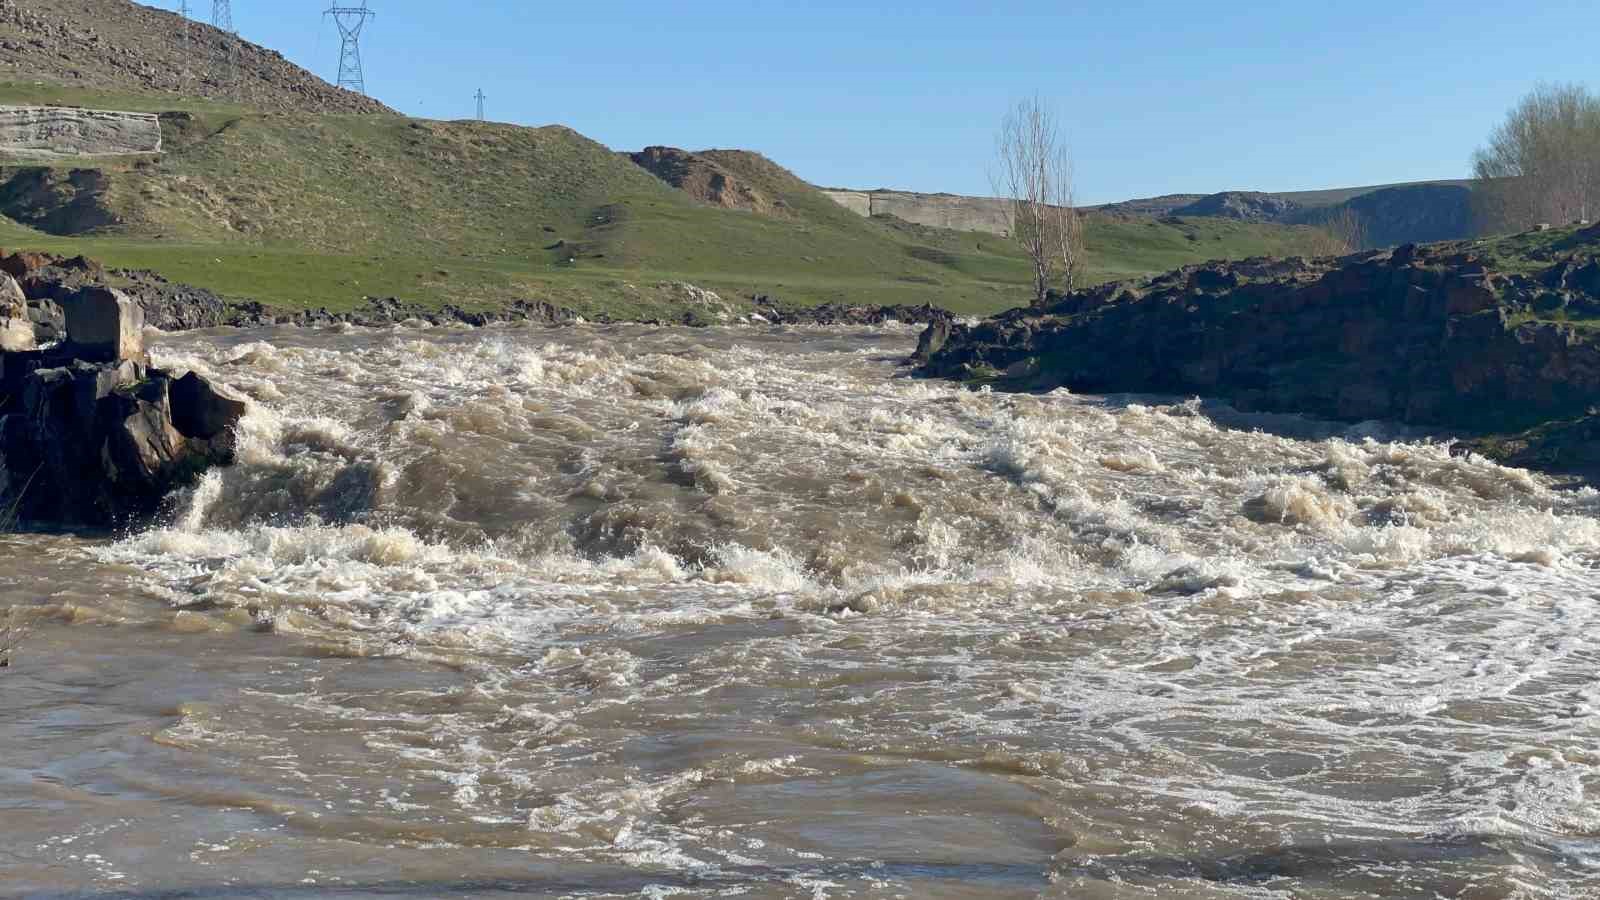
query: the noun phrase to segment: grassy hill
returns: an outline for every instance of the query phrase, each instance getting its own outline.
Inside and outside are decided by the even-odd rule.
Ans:
[[[161,111],[166,152],[158,157],[81,161],[53,166],[0,166],[0,244],[87,254],[117,266],[146,268],[232,296],[285,305],[350,309],[371,295],[484,309],[518,299],[543,299],[591,313],[631,316],[670,315],[682,294],[672,284],[687,281],[734,298],[762,294],[797,303],[933,303],[966,313],[990,312],[1025,302],[1029,275],[1019,251],[1001,238],[858,217],[766,158],[744,151],[706,151],[718,168],[781,202],[781,214],[765,215],[698,202],[611,150],[566,128],[414,120],[395,115],[262,112],[229,102],[164,98],[147,93],[0,83],[0,103],[42,103]],[[1140,221],[1095,217],[1089,225],[1090,277],[1096,280],[1152,273],[1203,259],[1306,252],[1321,236],[1309,229],[1214,220]]]

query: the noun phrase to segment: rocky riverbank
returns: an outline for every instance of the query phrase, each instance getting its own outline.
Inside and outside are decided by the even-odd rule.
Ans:
[[[923,334],[917,357],[924,375],[984,382],[1003,389],[1194,394],[1225,399],[1240,409],[1295,413],[1349,421],[1382,419],[1477,434],[1517,435],[1476,445],[1503,458],[1554,468],[1590,468],[1570,446],[1557,463],[1545,452],[1558,431],[1566,445],[1583,429],[1552,429],[1551,423],[1580,421],[1600,402],[1600,227],[1484,242],[1417,245],[1335,259],[1252,260],[1189,266],[1148,281],[1111,284],[1057,298],[1043,308],[1017,309],[972,325],[934,324]]]
[[[238,422],[248,407],[243,399],[191,372],[181,377],[152,366],[144,347],[144,314],[141,306],[120,290],[90,283],[65,293],[31,297],[13,275],[0,272],[0,333],[5,339],[0,361],[0,494],[6,528],[19,524],[111,528],[152,516],[175,488],[191,483],[210,466],[232,463]]]
[[[23,288],[42,340],[56,340],[60,329],[60,302],[86,286],[111,286],[122,291],[142,308],[147,325],[170,332],[223,326],[245,328],[290,324],[302,327],[329,327],[346,324],[364,327],[386,327],[407,322],[478,327],[511,322],[557,325],[586,321],[578,311],[539,300],[517,300],[497,310],[468,310],[452,304],[433,306],[391,298],[368,298],[356,310],[285,309],[250,300],[227,300],[206,289],[173,282],[149,270],[109,269],[90,259],[24,251],[10,253],[0,249],[0,270],[13,276]],[[783,325],[880,325],[893,320],[911,325],[952,321],[952,313],[934,306],[825,304],[820,306],[798,306],[764,295],[755,295],[742,305],[718,300],[716,309],[689,308],[677,319],[616,320],[606,316],[586,319],[603,324],[624,321],[658,325],[766,324]]]

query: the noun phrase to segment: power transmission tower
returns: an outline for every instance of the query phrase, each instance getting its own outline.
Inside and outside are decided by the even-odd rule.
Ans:
[[[365,95],[364,76],[361,59],[359,41],[362,30],[369,19],[375,17],[376,13],[368,8],[365,0],[360,7],[340,7],[336,3],[324,12],[324,16],[333,18],[340,32],[342,43],[337,86]]]
[[[477,102],[477,120],[481,122],[485,120],[485,104],[486,96],[480,87],[475,94],[475,98]]]
[[[231,0],[213,0],[211,24],[225,36],[218,46],[217,58],[219,70],[217,81],[224,94],[232,96],[236,94],[239,83],[239,48],[231,10]]]
[[[179,18],[179,28],[177,37],[180,59],[178,67],[178,74],[181,87],[187,88],[189,68],[191,60],[193,39],[191,17],[191,8],[187,0],[177,0],[176,11]]]

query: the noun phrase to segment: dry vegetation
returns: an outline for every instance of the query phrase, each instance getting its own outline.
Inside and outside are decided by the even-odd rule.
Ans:
[[[1480,213],[1488,227],[1505,230],[1521,230],[1540,223],[1564,225],[1600,216],[1600,98],[1583,85],[1540,85],[1509,112],[1474,158]]]
[[[1360,214],[1346,205],[1314,227],[1315,234],[1310,244],[1311,256],[1341,256],[1367,249],[1369,239],[1365,224]]]
[[[16,607],[10,607],[0,614],[0,668],[10,667],[12,657],[28,634],[28,626]]]

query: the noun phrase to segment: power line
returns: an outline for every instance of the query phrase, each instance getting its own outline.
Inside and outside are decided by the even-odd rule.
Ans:
[[[475,94],[475,98],[477,102],[477,120],[481,122],[485,120],[485,105],[486,95],[480,87]]]
[[[361,7],[341,7],[335,4],[323,13],[325,18],[331,16],[339,29],[342,41],[337,86],[365,95],[364,76],[359,45],[360,35],[368,20],[376,15],[363,1]]]
[[[218,29],[226,33],[232,34],[236,33],[234,28],[231,7],[231,0],[213,0],[213,5],[211,24]]]

